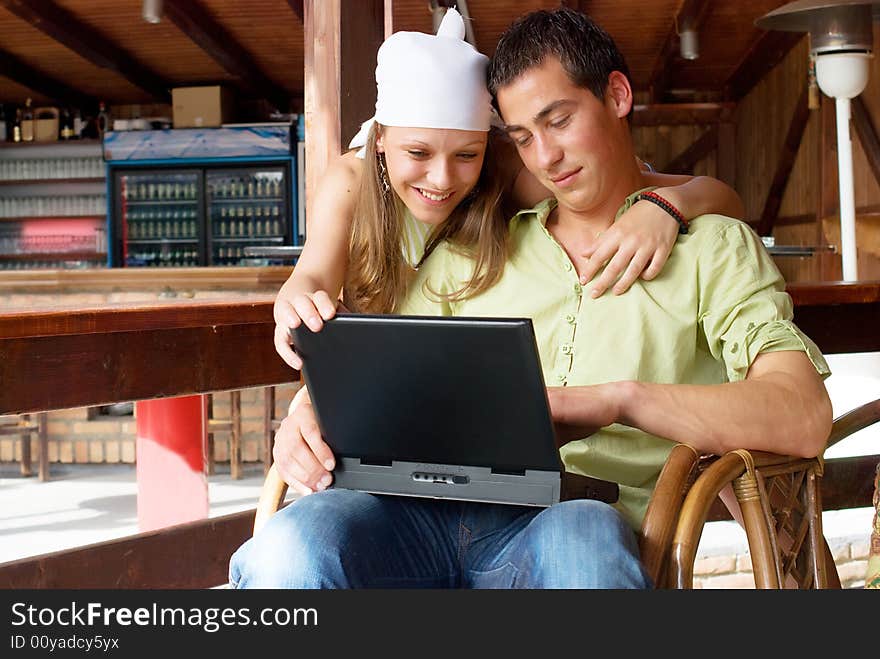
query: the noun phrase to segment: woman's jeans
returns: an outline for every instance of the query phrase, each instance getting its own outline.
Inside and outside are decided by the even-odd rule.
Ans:
[[[650,581],[640,564],[636,535],[612,506],[593,500],[573,500],[542,508],[368,494],[344,489],[331,489],[300,498],[274,515],[258,534],[239,548],[230,561],[230,583],[236,588],[651,588]]]

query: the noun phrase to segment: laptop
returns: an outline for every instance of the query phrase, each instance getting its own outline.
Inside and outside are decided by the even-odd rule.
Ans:
[[[293,346],[303,361],[303,374],[323,437],[336,456],[333,486],[381,494],[441,498],[532,506],[551,506],[572,491],[574,496],[616,501],[617,484],[564,473],[557,446],[531,319],[523,318],[482,318],[339,314],[315,334],[304,325],[291,331]]]

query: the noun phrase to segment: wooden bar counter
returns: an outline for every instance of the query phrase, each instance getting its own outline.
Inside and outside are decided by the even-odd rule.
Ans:
[[[0,296],[49,294],[54,304],[28,309],[0,308],[0,415],[177,396],[291,382],[297,375],[274,353],[272,304],[276,290],[289,273],[289,268],[213,272],[160,270],[87,272],[21,273],[0,277]],[[229,554],[248,536],[253,519],[252,511],[190,523],[102,544],[14,562],[0,567],[0,587],[205,587],[224,582]],[[880,282],[839,283],[791,284],[796,321],[825,353],[880,351]],[[870,505],[874,469],[878,455],[828,461],[822,488],[826,510]],[[140,290],[154,296],[150,302],[110,302],[72,309],[67,293],[80,292],[90,286],[106,293]],[[198,299],[204,289],[213,290],[214,299]],[[219,290],[229,282],[240,287],[235,290]],[[194,291],[192,298],[180,298],[188,290]],[[203,282],[198,289],[192,284],[196,278]],[[167,297],[169,290],[180,297]]]

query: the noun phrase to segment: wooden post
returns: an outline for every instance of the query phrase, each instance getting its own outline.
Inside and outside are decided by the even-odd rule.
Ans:
[[[736,132],[735,123],[728,121],[723,121],[719,123],[718,147],[717,156],[717,175],[719,179],[731,187],[735,189],[736,179]]]
[[[823,94],[821,100],[820,116],[821,128],[820,132],[818,161],[819,165],[819,180],[817,200],[816,245],[823,245],[831,242],[824,226],[826,220],[834,221],[839,227],[839,197],[837,177],[837,158],[836,117],[834,100]],[[842,279],[842,265],[840,253],[820,253],[815,256],[816,266],[815,279],[828,281]],[[834,242],[840,247],[839,231],[835,233],[838,237]]]
[[[393,13],[394,0],[384,0],[384,38],[386,39],[392,35],[395,31],[394,22],[394,11]]]
[[[375,74],[376,53],[383,39],[385,27],[383,17],[386,0],[305,0],[304,5],[305,65],[304,88],[306,160],[305,165],[307,227],[313,216],[311,206],[316,186],[328,164],[341,153],[362,123],[374,114],[376,97]]]

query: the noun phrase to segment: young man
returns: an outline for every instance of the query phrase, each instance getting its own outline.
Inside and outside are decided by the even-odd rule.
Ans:
[[[625,63],[610,37],[580,13],[561,9],[525,15],[501,36],[490,70],[490,84],[501,114],[526,166],[555,196],[515,216],[510,223],[510,258],[496,286],[463,302],[444,298],[469,278],[473,261],[444,245],[422,266],[400,313],[481,316],[529,316],[533,320],[553,414],[565,446],[560,450],[567,470],[620,483],[620,501],[614,506],[590,500],[569,501],[542,509],[379,496],[331,489],[301,498],[275,516],[233,559],[231,581],[239,587],[451,587],[640,588],[650,586],[638,560],[636,533],[656,479],[673,442],[685,442],[704,452],[722,453],[736,447],[807,456],[820,453],[831,425],[831,406],[821,379],[829,372],[816,346],[791,323],[792,307],[780,275],[755,234],[744,223],[719,216],[699,216],[687,227],[658,279],[637,282],[624,296],[584,296],[578,276],[583,253],[645,187],[635,159],[627,119],[633,100]],[[320,435],[306,399],[286,419],[276,439],[275,456],[284,479],[315,491],[326,487],[333,457]]]

